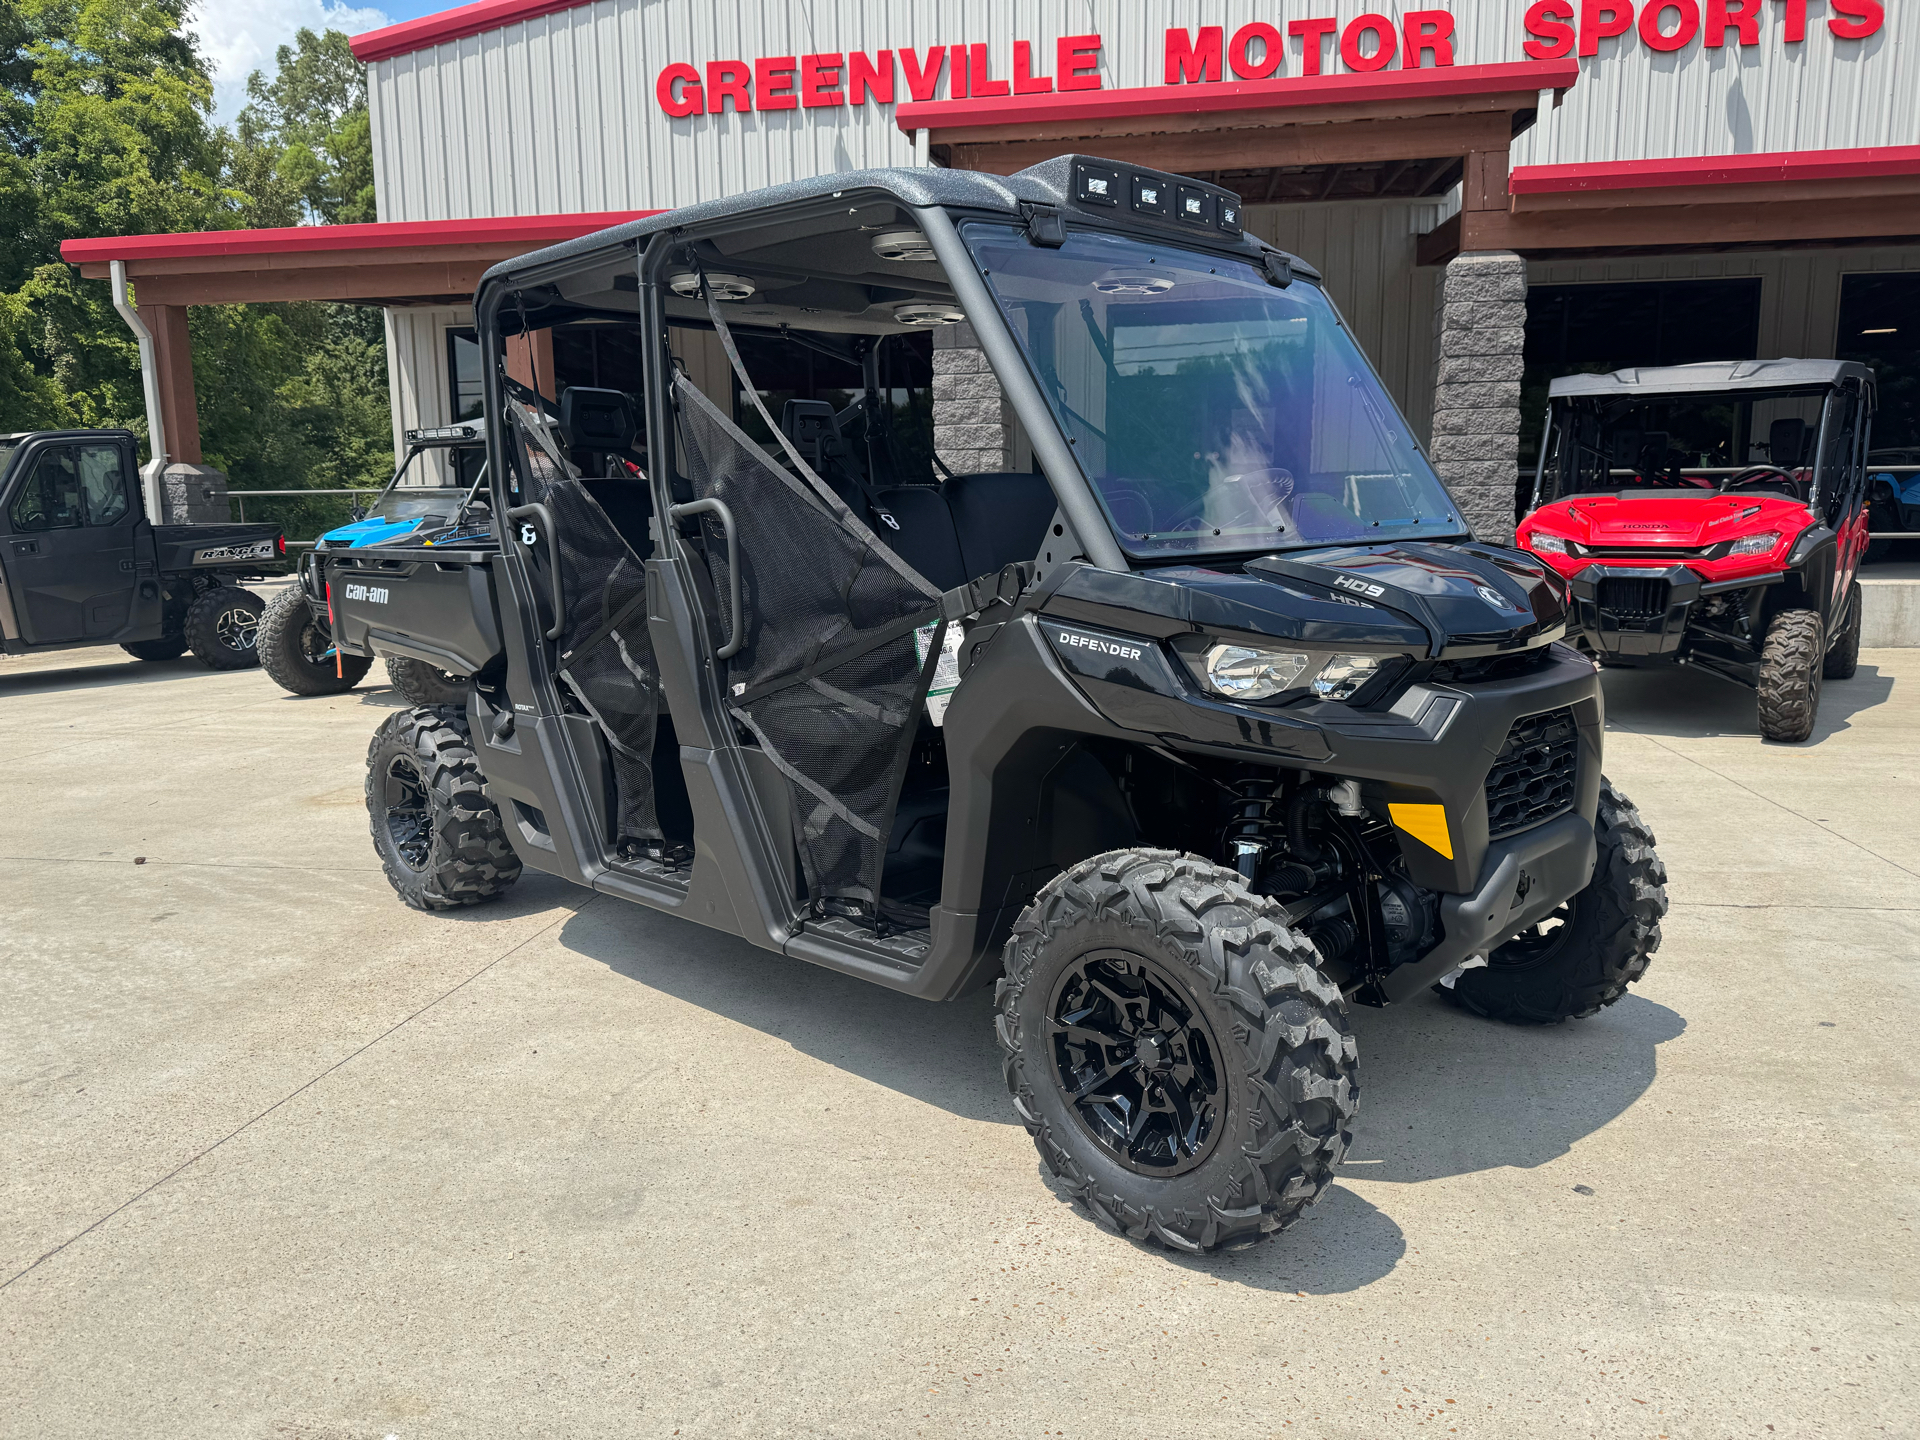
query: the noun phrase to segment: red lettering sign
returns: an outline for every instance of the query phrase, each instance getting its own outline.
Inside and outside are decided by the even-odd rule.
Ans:
[[[1284,58],[1284,43],[1279,30],[1264,22],[1253,22],[1240,27],[1228,43],[1226,53],[1229,66],[1236,77],[1249,80],[1267,79],[1280,67]],[[1250,57],[1250,46],[1257,40],[1262,44],[1262,58],[1257,62]]]
[[[1395,57],[1397,45],[1394,23],[1379,14],[1365,13],[1349,23],[1342,33],[1340,45],[1341,58],[1349,71],[1370,72],[1385,68]],[[1372,52],[1363,52],[1362,39],[1370,33],[1375,37]]]
[[[1053,80],[1049,75],[1032,75],[1031,43],[1027,41],[1017,41],[1014,45],[1014,93],[1018,95],[1048,93],[1053,90]]]
[[[843,56],[838,53],[801,56],[800,79],[801,104],[808,108],[845,105],[846,101],[845,92],[837,88],[843,64]]]
[[[672,64],[662,70],[656,82],[656,98],[664,112],[675,118],[684,118],[700,112],[704,101],[699,74],[690,64]]]
[[[1710,48],[1722,48],[1725,44],[1726,31],[1731,28],[1736,31],[1738,44],[1744,47],[1758,44],[1760,0],[1704,0],[1703,45]]]
[[[1784,40],[1788,43],[1802,43],[1805,39],[1806,15],[1806,0],[1784,0]]]
[[[1699,28],[1699,10],[1694,0],[1648,0],[1641,13],[1638,27],[1641,40],[1651,49],[1662,52],[1678,51],[1693,39]],[[1679,19],[1672,33],[1664,33],[1660,27],[1668,10],[1677,11]]]
[[[1827,23],[1831,33],[1841,39],[1860,39],[1868,37],[1880,29],[1884,19],[1884,9],[1878,0],[1830,0],[1831,9],[1852,19],[1830,18]]]
[[[1167,84],[1219,81],[1222,77],[1223,27],[1209,26],[1200,28],[1197,40],[1184,28],[1171,28],[1166,31],[1164,79]]]
[[[1523,43],[1523,51],[1529,58],[1538,60],[1562,58],[1573,51],[1576,35],[1573,25],[1574,11],[1569,0],[1537,0],[1524,15],[1524,27],[1533,38]]]
[[[946,52],[945,47],[935,46],[930,48],[924,61],[918,58],[912,48],[898,51],[901,65],[907,77],[909,93],[912,99],[918,102],[932,100],[938,85]]]
[[[864,104],[869,94],[879,103],[890,104],[894,103],[894,51],[881,49],[873,62],[863,52],[851,52],[848,57],[849,66],[848,83],[850,103],[856,106]]]
[[[1321,39],[1332,34],[1338,29],[1338,21],[1331,16],[1288,22],[1287,33],[1292,38],[1300,38],[1302,42],[1302,61],[1300,73],[1304,76],[1316,76],[1321,74]]]
[[[1062,37],[1057,43],[1056,71],[1058,76],[1057,87],[1060,91],[1092,90],[1102,88],[1098,71],[1101,37],[1097,34]]]
[[[736,112],[749,112],[753,107],[748,85],[751,69],[738,59],[708,62],[706,87],[708,114],[719,114],[723,112],[725,99],[732,98]]]
[[[1403,43],[1403,68],[1421,68],[1423,55],[1432,54],[1434,68],[1454,65],[1452,38],[1456,22],[1450,12],[1438,10],[1407,11],[1402,17]]]

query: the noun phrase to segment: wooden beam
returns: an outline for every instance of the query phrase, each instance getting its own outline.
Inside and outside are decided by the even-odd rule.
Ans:
[[[214,256],[160,257],[127,261],[128,276],[137,282],[144,277],[223,274],[238,270],[246,272],[281,272],[305,270],[337,270],[402,265],[440,264],[479,265],[481,269],[528,252],[526,245],[511,241],[460,245],[398,247],[378,249],[330,250]],[[80,267],[83,278],[100,279],[109,277],[108,262],[86,261]]]
[[[183,306],[142,303],[137,306],[138,313],[153,335],[157,388],[166,450],[170,461],[200,465],[203,461],[187,315]]]
[[[1841,201],[1883,196],[1904,196],[1911,204],[1921,197],[1921,182],[1911,175],[1833,179],[1813,179],[1735,185],[1721,184],[1691,186],[1531,193],[1512,196],[1509,208],[1514,212],[1590,211],[1655,206],[1795,203]]]
[[[235,270],[219,274],[153,275],[136,282],[136,299],[141,303],[169,306],[314,300],[369,304],[416,297],[418,302],[451,295],[469,301],[490,262],[477,260],[459,264],[442,263],[290,270]]]
[[[553,336],[552,329],[540,329],[518,336],[507,337],[505,341],[505,366],[508,376],[547,398],[556,399]]]
[[[1416,252],[1416,266],[1444,265],[1461,252],[1461,214],[1456,213],[1430,231],[1417,237]]]
[[[1029,141],[1071,139],[1102,139],[1143,134],[1206,134],[1229,129],[1291,128],[1311,124],[1335,124],[1498,114],[1507,133],[1511,133],[1511,116],[1517,111],[1537,108],[1537,93],[1517,93],[1263,109],[1182,114],[1128,115],[1037,123],[939,127],[929,132],[932,143],[960,145],[1018,143]]]
[[[1903,196],[1871,196],[1812,205],[1756,205],[1743,202],[1745,197],[1729,195],[1723,203],[1540,212],[1464,211],[1461,248],[1470,251],[1509,249],[1527,254],[1572,250],[1644,247],[1756,245],[1826,240],[1845,243],[1873,237],[1909,241],[1921,230],[1913,200]]]
[[[1510,136],[1506,113],[1443,117],[1427,120],[1373,120],[1341,125],[1309,124],[1184,134],[1168,133],[1103,139],[1099,152],[1103,157],[1183,174],[1215,169],[1255,169],[1269,166],[1375,163],[1500,151],[1503,170]],[[1000,144],[952,144],[949,159],[952,167],[1007,175],[1047,159],[1088,147],[1065,140],[1024,139]]]

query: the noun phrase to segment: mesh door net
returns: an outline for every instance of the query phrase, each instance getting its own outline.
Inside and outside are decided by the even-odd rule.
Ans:
[[[720,524],[705,516],[702,521],[709,569],[717,597],[729,595],[729,564],[740,564],[745,642],[730,662],[725,684],[729,708],[791,784],[796,841],[810,898],[878,904],[888,831],[930,670],[918,657],[912,631],[938,616],[939,593],[897,557],[798,460],[799,475],[782,469],[728,420],[683,374],[673,383],[691,480],[699,498],[724,501],[735,521],[739,555],[730,558]]]
[[[559,676],[598,726],[608,744],[617,797],[616,840],[621,849],[644,847],[663,839],[657,821],[652,756],[658,717],[659,672],[648,628],[644,566],[585,487],[555,443],[546,421],[516,401],[508,407],[518,433],[514,453],[527,483],[525,493],[549,510],[554,525],[559,559],[563,612],[558,640]]]

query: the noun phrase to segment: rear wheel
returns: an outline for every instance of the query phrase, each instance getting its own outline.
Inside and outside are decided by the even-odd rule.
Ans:
[[[189,644],[183,635],[176,635],[138,642],[123,643],[122,649],[139,660],[150,662],[160,662],[175,659],[187,650]]]
[[[293,694],[309,696],[338,693],[353,688],[365,675],[372,663],[370,657],[336,655],[333,642],[325,622],[315,617],[304,593],[296,584],[281,591],[267,606],[257,629],[257,649],[263,668],[275,683]]]
[[[996,1026],[1013,1103],[1047,1167],[1090,1212],[1131,1236],[1190,1252],[1247,1246],[1288,1226],[1325,1191],[1348,1145],[1358,1101],[1355,1043],[1338,986],[1323,973],[1314,947],[1279,921],[1275,903],[1250,893],[1234,871],[1167,851],[1125,850],[1085,861],[1050,882],[1017,921],[1005,950]]]
[[[188,608],[182,629],[188,646],[206,665],[219,671],[247,668],[258,664],[257,629],[266,605],[257,594],[233,586],[218,586],[203,593]]]
[[[1849,679],[1857,672],[1862,622],[1862,592],[1859,580],[1850,584],[1847,600],[1848,616],[1845,626],[1828,651],[1823,664],[1822,673],[1826,679]]]
[[[1803,742],[1811,735],[1819,705],[1825,647],[1820,616],[1814,610],[1797,609],[1778,613],[1769,624],[1763,645],[1757,690],[1759,728],[1766,739],[1782,742]]]
[[[465,706],[468,696],[467,678],[434,667],[418,659],[389,655],[385,662],[391,684],[411,703],[423,706]]]
[[[1487,1018],[1521,1024],[1552,1024],[1593,1015],[1624,996],[1628,986],[1643,977],[1660,942],[1660,922],[1666,911],[1665,868],[1655,851],[1655,837],[1627,798],[1603,779],[1596,821],[1597,861],[1589,885],[1533,927],[1493,950],[1485,965],[1458,973],[1451,984],[1436,989],[1462,1007]]]
[[[500,896],[518,877],[522,868],[508,841],[497,808],[489,797],[460,712],[425,707],[395,712],[378,728],[369,747],[365,794],[373,840],[389,882],[407,905],[418,910],[448,910]]]

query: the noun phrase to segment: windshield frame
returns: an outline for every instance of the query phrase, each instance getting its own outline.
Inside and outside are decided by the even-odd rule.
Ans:
[[[1052,394],[1009,301],[1003,300],[993,269],[980,249],[983,240],[1004,244],[1024,235],[1017,223],[998,215],[955,216],[959,235],[1020,361],[1057,434],[1066,446],[1108,532],[1132,565],[1209,564],[1280,552],[1412,542],[1459,543],[1473,539],[1463,511],[1368,354],[1318,275],[1296,269],[1289,284],[1279,284],[1261,271],[1261,255],[1250,255],[1242,245],[1217,248],[1206,234],[1172,236],[1131,226],[1073,221],[1064,228],[1069,243],[1077,236],[1126,241],[1213,273],[1233,265],[1284,291],[1295,284],[1308,287],[1345,343],[1344,359],[1360,384],[1356,402],[1374,425],[1385,456],[1399,446],[1405,474],[1419,484],[1423,474],[1447,508],[1442,518],[1389,528],[1384,522],[1357,521],[1357,528],[1380,533],[1318,538],[1284,532],[1247,543],[1222,537],[1218,545],[1197,544],[1176,550],[1165,543],[1172,536],[1155,533],[1155,545],[1118,523],[1102,481],[1090,474],[1064,412],[1073,413],[1065,400]],[[1030,248],[1051,252],[1064,246],[1037,247],[1028,239]]]

